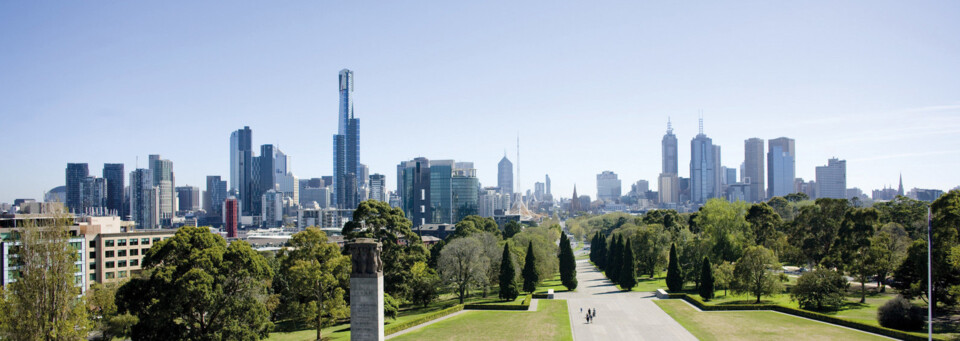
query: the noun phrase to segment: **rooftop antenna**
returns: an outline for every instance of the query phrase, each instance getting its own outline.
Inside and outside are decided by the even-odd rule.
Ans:
[[[668,134],[672,134],[673,131],[672,126],[671,120],[669,116],[668,117],[668,125],[667,132]]]
[[[703,126],[703,119],[702,108],[699,113],[699,134],[701,134],[702,135],[704,131]]]

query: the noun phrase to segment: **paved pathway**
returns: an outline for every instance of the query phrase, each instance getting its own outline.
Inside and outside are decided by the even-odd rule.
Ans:
[[[578,341],[601,340],[696,340],[696,338],[655,304],[653,293],[629,292],[621,292],[594,267],[586,260],[579,260],[577,264],[578,287],[576,292],[556,293],[556,299],[566,299],[572,326],[574,339]],[[585,315],[587,308],[596,309],[596,317],[593,323],[587,325]]]

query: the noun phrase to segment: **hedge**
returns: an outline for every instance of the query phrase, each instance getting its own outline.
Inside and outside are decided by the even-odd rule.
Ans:
[[[424,315],[418,318],[401,323],[395,323],[385,326],[384,331],[384,335],[389,335],[415,326],[424,323],[458,312],[464,309],[464,305],[457,305],[452,307]]]
[[[927,340],[927,338],[902,331],[863,323],[846,319],[805,310],[773,304],[743,304],[721,305],[708,305],[695,296],[681,293],[671,293],[669,298],[678,298],[683,299],[704,311],[759,310],[770,310],[842,326],[867,332],[873,333],[904,340],[918,341]],[[939,337],[934,337],[934,340],[946,340]]]
[[[517,305],[518,304],[468,304],[464,306],[464,309],[471,310],[500,310],[511,311],[515,310],[520,311],[524,311],[529,309],[529,307],[532,295],[528,294],[524,299],[521,304]]]
[[[541,293],[543,294],[532,294],[532,297],[538,299],[547,299],[548,297],[549,296],[545,293]]]

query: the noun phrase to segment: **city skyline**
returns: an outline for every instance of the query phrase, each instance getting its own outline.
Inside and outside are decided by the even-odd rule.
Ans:
[[[796,13],[766,5],[741,13],[707,4],[678,9],[637,7],[625,10],[647,20],[643,24],[626,22],[627,16],[580,8],[549,8],[554,19],[541,18],[528,25],[519,20],[534,7],[521,7],[517,14],[505,14],[483,4],[442,4],[437,12],[475,11],[502,20],[505,27],[493,27],[471,19],[436,37],[400,19],[388,22],[402,28],[390,35],[362,26],[387,17],[393,5],[385,4],[368,17],[358,17],[359,7],[332,7],[329,24],[308,23],[309,11],[242,43],[238,38],[252,33],[242,28],[215,41],[216,25],[188,15],[182,29],[165,32],[165,18],[175,15],[178,5],[161,5],[155,17],[143,17],[141,6],[123,4],[101,14],[97,5],[68,4],[82,15],[60,18],[64,14],[29,4],[0,4],[0,22],[0,43],[14,48],[0,57],[0,72],[13,81],[0,84],[0,108],[7,128],[0,141],[13,149],[4,164],[25,166],[0,168],[0,203],[20,198],[42,199],[43,192],[62,185],[66,163],[88,163],[94,175],[103,163],[121,163],[128,171],[149,167],[147,155],[158,154],[176,164],[177,185],[202,187],[208,174],[230,179],[229,134],[247,125],[257,134],[253,145],[272,144],[287,153],[298,166],[293,170],[300,179],[332,175],[330,133],[338,130],[334,74],[345,67],[357,73],[356,117],[364,117],[363,164],[392,180],[397,162],[414,158],[471,160],[483,186],[496,186],[497,166],[504,148],[512,152],[519,132],[523,157],[508,153],[510,161],[523,163],[523,173],[516,180],[524,192],[550,173],[556,197],[569,197],[575,182],[587,196],[596,174],[610,169],[628,184],[642,179],[655,183],[661,167],[660,142],[669,116],[678,140],[680,177],[689,177],[689,141],[697,134],[697,110],[704,110],[704,131],[722,150],[722,166],[740,168],[746,138],[791,138],[797,142],[796,177],[813,181],[816,168],[834,157],[847,161],[847,186],[869,191],[895,185],[902,172],[906,187],[949,189],[960,184],[958,174],[942,171],[959,165],[960,81],[943,76],[958,73],[956,38],[945,33],[958,24],[938,12],[956,12],[957,4],[927,4],[836,7],[833,14],[820,13],[815,6],[798,6]],[[386,43],[380,48],[351,44],[351,53],[303,47],[286,35],[303,29],[325,45],[358,40]],[[789,24],[765,34],[762,28],[773,23],[751,19],[757,13],[794,23],[822,14],[823,28]],[[333,16],[338,13],[357,20],[358,31],[343,39],[323,32],[343,22]],[[458,32],[477,39],[502,39],[504,44],[480,50],[458,41]],[[563,29],[555,19],[615,18],[610,25],[575,24]],[[281,36],[269,46],[284,53],[246,56],[240,53]],[[148,43],[127,40],[110,31],[129,31],[154,38]],[[244,12],[257,4],[227,11],[241,21],[262,20]],[[263,8],[268,19],[297,12],[296,8]],[[789,57],[793,51],[820,48],[825,56]],[[112,15],[125,18],[99,26],[88,24]],[[396,52],[397,60],[380,61],[379,50]],[[700,53],[721,53],[695,68]],[[531,38],[542,39],[540,50],[522,47]],[[85,33],[51,40],[62,30],[75,30]],[[587,56],[581,49],[600,49],[606,58]],[[793,46],[774,43],[782,35],[793,39]],[[168,53],[162,51],[185,39],[188,43]],[[742,43],[748,46],[729,51],[724,44]],[[728,15],[726,21],[711,17],[712,10]],[[725,25],[740,18],[753,26]],[[215,9],[192,4],[202,15]],[[421,13],[416,19],[446,22]],[[896,12],[899,20],[887,21],[885,15]],[[934,53],[915,44],[938,46]],[[44,127],[49,134],[36,136],[37,127]],[[861,10],[848,25],[845,16]],[[496,86],[501,82],[512,84],[507,91]],[[716,34],[702,31],[720,24]],[[38,40],[51,41],[43,46],[29,43]],[[638,46],[617,45],[638,40]]]

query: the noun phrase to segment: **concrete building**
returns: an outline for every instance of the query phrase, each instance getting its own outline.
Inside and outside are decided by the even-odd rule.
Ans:
[[[175,180],[172,161],[160,158],[160,155],[154,154],[149,156],[149,160],[150,170],[153,177],[153,181],[152,186],[157,187],[159,198],[159,211],[161,224],[164,226],[171,226],[177,207],[176,201]]]
[[[81,198],[81,204],[80,209],[77,213],[85,215],[101,216],[110,215],[116,215],[116,211],[109,215],[107,211],[108,188],[106,178],[88,177],[81,180],[80,184]]]
[[[176,187],[176,190],[178,202],[178,206],[177,210],[185,215],[189,212],[194,212],[199,211],[201,206],[200,197],[200,189],[196,186],[180,186]]]
[[[768,197],[783,196],[790,194],[794,186],[795,174],[795,140],[784,137],[769,140],[768,157]]]
[[[272,189],[265,192],[262,196],[262,215],[261,213],[262,221],[262,227],[269,228],[281,227],[283,223],[283,193],[273,189]]]
[[[597,186],[597,199],[606,202],[619,202],[622,192],[621,185],[621,181],[618,177],[617,174],[611,171],[604,171],[596,176]]]
[[[238,228],[241,214],[240,205],[240,201],[236,197],[230,196],[223,201],[222,206],[224,228],[228,238],[237,238]]]
[[[679,193],[679,178],[677,174],[667,173],[661,173],[658,179],[658,188],[659,202],[663,204],[670,204],[680,202]]]
[[[846,197],[846,161],[835,158],[830,158],[826,166],[820,166],[816,167],[816,172],[817,198],[850,199]]]
[[[673,132],[672,125],[668,119],[667,133],[663,136],[661,145],[662,149],[662,169],[658,179],[658,188],[659,202],[665,204],[670,204],[679,202],[678,165],[678,144],[677,139]]]
[[[385,179],[384,175],[376,173],[369,176],[369,181],[370,195],[370,199],[380,201],[387,202]]]
[[[745,139],[745,155],[742,173],[742,178],[741,182],[749,184],[749,197],[751,202],[757,202],[764,201],[766,196],[765,179],[764,169],[765,165],[764,152],[764,140],[757,138]]]

